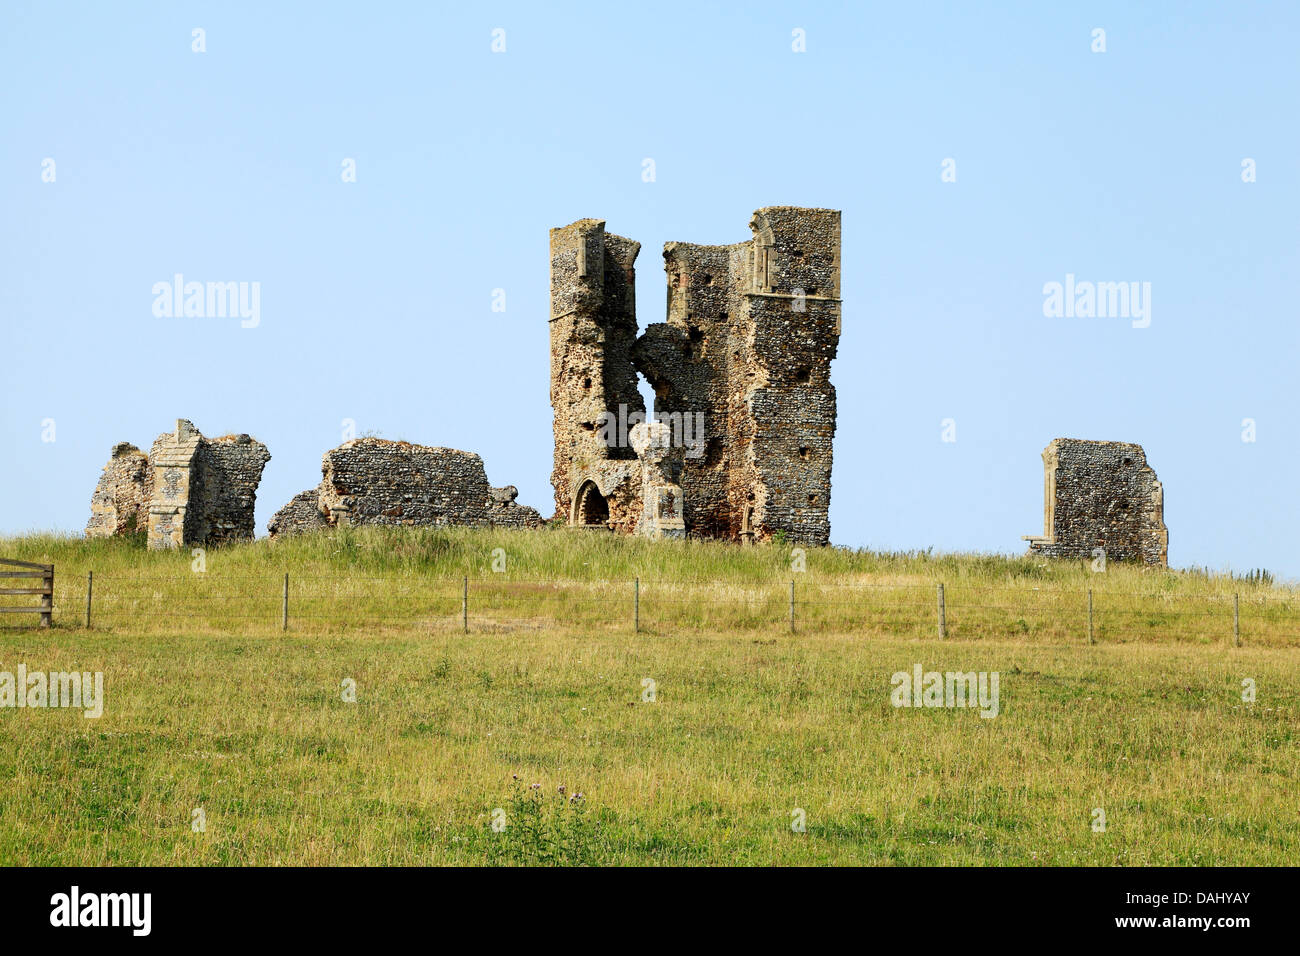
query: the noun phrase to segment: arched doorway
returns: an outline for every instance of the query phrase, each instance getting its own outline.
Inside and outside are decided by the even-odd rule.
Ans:
[[[609,514],[608,502],[600,492],[595,482],[589,479],[582,484],[575,499],[573,523],[577,526],[599,528],[608,528]]]

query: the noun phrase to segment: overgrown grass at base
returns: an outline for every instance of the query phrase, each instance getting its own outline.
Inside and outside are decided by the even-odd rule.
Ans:
[[[99,629],[254,632],[282,621],[285,573],[289,576],[289,626],[303,634],[389,627],[433,633],[461,630],[465,579],[470,632],[568,627],[615,632],[632,630],[639,579],[639,622],[644,629],[771,633],[789,630],[790,583],[795,583],[795,630],[855,632],[865,637],[927,637],[937,635],[937,586],[943,583],[948,638],[1084,644],[1088,638],[1088,591],[1093,591],[1093,638],[1099,642],[1215,644],[1233,640],[1234,595],[1239,601],[1241,639],[1252,646],[1300,647],[1300,591],[1256,579],[1152,569],[1110,562],[1105,573],[1093,573],[1090,562],[976,555],[888,554],[833,548],[798,551],[787,545],[748,548],[708,541],[654,542],[575,529],[528,531],[363,528],[211,549],[198,558],[189,550],[149,552],[137,541],[36,536],[0,541],[0,555],[56,564],[56,622],[71,628],[84,621],[87,572],[94,571],[92,622]]]
[[[808,551],[806,572],[790,574],[788,549],[642,543],[598,535],[417,532],[331,535],[211,551],[199,576],[188,553],[152,554],[119,543],[30,538],[0,543],[0,556],[55,562],[59,593],[54,630],[0,630],[0,669],[104,671],[106,704],[98,721],[72,710],[0,709],[0,863],[9,864],[1012,864],[1292,864],[1299,846],[1300,678],[1292,591],[1210,577],[1112,567],[1102,576],[1070,563]],[[890,676],[920,663],[926,671],[999,671],[1000,714],[987,720],[974,709],[894,708]],[[798,605],[796,634],[786,620],[789,579],[801,594],[886,594],[813,621],[814,605]],[[1090,647],[1077,623],[1078,596],[1091,586],[1097,607],[1125,608]],[[78,624],[78,584],[92,566],[105,590],[104,627]],[[654,587],[686,587],[710,607],[656,612]],[[963,589],[1004,588],[984,618],[956,599]],[[935,581],[946,582],[950,640],[938,642],[933,622]],[[460,578],[486,598],[460,634]],[[388,584],[405,581],[415,612],[392,615]],[[278,574],[291,578],[291,627],[281,632]],[[642,577],[642,632],[631,630],[631,578]],[[1231,644],[1232,592],[1241,593],[1244,648]],[[1225,605],[1229,614],[1202,628],[1185,608]],[[925,595],[925,616],[912,616],[902,600],[911,586]],[[253,609],[240,615],[212,598],[235,595]],[[493,547],[506,549],[505,576],[490,571]],[[609,580],[627,580],[627,593],[610,593]],[[189,615],[143,613],[172,605]],[[1044,607],[1038,629],[1024,611]],[[791,830],[800,809],[806,832]]]

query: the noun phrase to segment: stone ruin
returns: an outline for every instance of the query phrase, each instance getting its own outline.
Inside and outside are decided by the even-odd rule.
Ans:
[[[638,336],[634,266],[641,244],[605,231],[604,221],[586,218],[550,231],[550,396],[554,417],[554,521],[654,538],[693,536],[756,544],[780,536],[795,544],[827,545],[836,395],[829,376],[841,332],[840,211],[768,206],[753,213],[750,240],[729,245],[664,244],[668,315]],[[321,484],[292,498],[268,523],[272,536],[346,525],[461,525],[533,528],[545,523],[536,510],[516,504],[517,488],[491,488],[478,454],[362,437],[324,454]],[[252,539],[254,497],[268,450],[247,435],[207,439],[188,421],[178,420],[175,432],[160,436],[147,455],[128,443],[117,444],[94,493],[87,537],[146,532],[150,549]],[[1045,450],[1045,533],[1026,537],[1033,554],[1087,559],[1102,548],[1110,559],[1168,566],[1162,487],[1137,444],[1056,439]],[[654,410],[648,413],[638,388],[643,375],[654,391]]]
[[[245,434],[208,439],[188,420],[178,419],[174,431],[160,435],[154,442],[148,455],[129,443],[116,444],[93,495],[86,537],[100,537],[145,532],[149,549],[215,545],[253,538],[255,495],[264,466],[271,459],[266,446]]]
[[[821,546],[829,543],[829,500],[837,396],[828,378],[840,335],[840,213],[834,210],[768,206],[753,213],[750,240],[723,247],[670,242],[663,249],[668,287],[667,319],[637,336],[634,269],[640,243],[606,232],[603,220],[584,219],[551,231],[551,401],[553,409],[555,518],[573,525],[644,534],[682,534],[750,543],[782,535],[792,542]],[[638,372],[646,377],[656,395],[650,430],[636,431],[648,416],[638,389]]]
[[[538,511],[516,503],[516,487],[490,488],[482,459],[475,453],[369,437],[350,440],[322,456],[322,481],[316,488],[300,493],[274,515],[267,527],[273,536],[348,525],[433,526],[458,525],[530,528],[542,525]]]
[[[826,545],[836,396],[828,376],[840,333],[840,212],[832,210],[770,206],[753,213],[750,240],[723,247],[669,242],[663,251],[668,278],[668,319],[638,334],[633,277],[639,243],[606,232],[600,220],[584,219],[551,232],[551,398],[554,414],[555,520],[655,538],[691,535],[752,543],[781,535],[795,543]],[[481,458],[471,453],[364,437],[346,443],[323,456],[321,485],[295,496],[268,524],[273,535],[341,525],[470,525],[537,527],[543,522],[536,510],[518,505],[515,487],[490,488]],[[160,437],[147,456],[131,445],[118,445],[94,495],[88,536],[146,530],[151,549],[251,538],[254,493],[268,455],[264,446],[244,436],[207,440],[189,422],[179,421],[174,434]],[[655,407],[649,417],[638,389],[639,373],[655,389]]]
[[[146,531],[152,490],[152,466],[148,456],[133,444],[122,442],[113,447],[110,460],[104,469],[92,496],[91,517],[86,528],[86,537],[106,537]]]
[[[1026,536],[1031,553],[1054,557],[1091,558],[1097,549],[1103,549],[1107,560],[1140,561],[1148,565],[1168,567],[1168,532],[1163,520],[1163,489],[1139,444],[1057,438],[1044,449],[1044,533],[1040,536]]]

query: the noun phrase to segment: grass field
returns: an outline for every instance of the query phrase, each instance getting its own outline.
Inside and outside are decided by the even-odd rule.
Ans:
[[[71,710],[0,708],[0,864],[391,864],[498,863],[725,864],[1289,864],[1300,847],[1300,610],[1295,589],[1216,576],[1036,560],[809,550],[804,571],[791,571],[791,548],[645,542],[586,532],[351,531],[209,551],[199,574],[190,553],[147,553],[135,542],[32,537],[0,541],[0,556],[56,564],[55,628],[0,631],[0,669],[103,671],[106,703],[99,720]],[[1000,713],[986,720],[973,709],[893,707],[891,674],[923,669],[1000,673]],[[936,585],[944,583],[949,639],[937,640]],[[95,571],[92,629],[84,628],[85,575]],[[1096,644],[1087,644],[1086,594],[1094,590]],[[1243,647],[1233,646],[1232,595],[1239,594]],[[289,628],[281,630],[283,574],[290,574]],[[641,579],[640,631],[633,629],[634,578]],[[789,581],[796,580],[796,630],[788,622]],[[460,605],[466,577],[470,595],[466,634]],[[1253,682],[1257,699],[1243,702],[1243,681]]]

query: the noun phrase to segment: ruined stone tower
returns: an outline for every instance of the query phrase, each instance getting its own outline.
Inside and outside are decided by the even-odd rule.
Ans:
[[[614,519],[628,532],[633,531],[641,511],[628,491],[611,517],[608,500],[614,489],[598,490],[599,472],[607,477],[631,475],[636,466],[636,453],[628,443],[611,445],[602,437],[602,413],[611,409],[616,415],[620,407],[645,414],[630,353],[637,334],[634,263],[641,244],[606,232],[602,220],[584,219],[550,232],[551,275],[551,402],[554,412],[554,463],[555,519],[570,521],[579,510],[578,524],[599,524]],[[623,469],[606,467],[615,462],[625,463]]]
[[[829,501],[836,400],[829,376],[840,333],[840,215],[839,211],[772,206],[753,213],[750,241],[727,246],[668,243],[664,252],[669,294],[667,323],[651,325],[636,346],[636,362],[655,390],[655,413],[703,413],[704,455],[686,458],[682,480],[687,528],[695,535],[733,540],[764,540],[781,531],[800,544],[825,545],[829,540]]]
[[[630,531],[636,526],[620,516],[642,510],[628,479],[639,465],[625,447],[610,448],[600,437],[601,413],[618,414],[620,403],[641,412],[635,372],[644,374],[656,393],[654,415],[688,442],[680,479],[685,530],[695,536],[747,541],[765,540],[780,532],[797,543],[823,545],[829,542],[828,514],[836,401],[828,376],[840,333],[840,212],[832,210],[772,206],[753,213],[750,241],[724,246],[667,243],[664,253],[668,287],[667,322],[650,325],[636,343],[630,267],[637,245],[618,238],[614,250],[633,250],[626,258],[626,291],[608,280],[611,239],[599,221],[585,220],[552,232],[552,400],[555,412],[555,512],[576,524],[598,524],[583,517],[609,512],[608,526]],[[574,487],[593,459],[622,463],[622,469],[595,468],[609,477]],[[592,276],[591,249],[605,246],[605,276]],[[577,249],[585,249],[588,277],[576,276]],[[571,315],[596,317],[586,323],[559,325],[556,320]]]
[[[1057,557],[1089,558],[1100,548],[1109,560],[1131,560],[1162,567],[1168,566],[1168,531],[1163,520],[1163,486],[1147,462],[1142,446],[1130,443],[1057,438],[1044,449],[1044,533],[1040,536],[1025,536],[1033,553]]]

